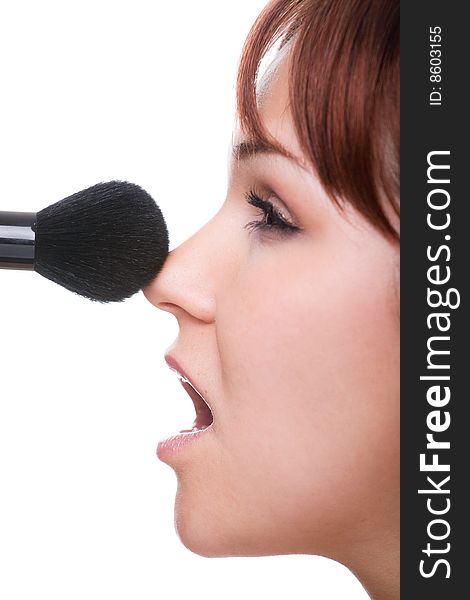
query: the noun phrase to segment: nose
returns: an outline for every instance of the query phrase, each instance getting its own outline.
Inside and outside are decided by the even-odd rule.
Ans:
[[[159,309],[172,313],[177,317],[178,321],[186,315],[207,323],[215,322],[215,280],[211,267],[211,253],[216,252],[213,247],[211,251],[210,222],[178,247],[170,252],[161,270],[151,283],[143,291],[145,298]]]

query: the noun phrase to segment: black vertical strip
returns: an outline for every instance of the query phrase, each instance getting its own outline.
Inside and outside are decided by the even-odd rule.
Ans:
[[[470,553],[469,513],[470,509],[470,420],[469,415],[470,395],[464,382],[465,374],[470,371],[469,289],[470,229],[468,219],[470,200],[466,185],[469,174],[467,140],[469,135],[467,90],[470,68],[468,22],[464,15],[466,3],[429,0],[425,2],[407,1],[401,3],[401,204],[402,208],[401,279],[402,352],[401,357],[401,599],[459,599],[469,597],[470,571],[468,560]],[[428,182],[427,173],[429,152],[448,151],[448,155],[433,155],[432,162],[450,166],[450,170],[434,169],[430,175],[442,182]],[[424,471],[420,469],[420,454],[425,454],[426,465],[436,460],[441,466],[450,465],[450,471]],[[460,297],[460,307],[429,306],[428,289],[436,291],[430,299],[435,305],[440,303],[438,292],[454,306]],[[450,442],[450,448],[428,449],[427,433],[437,442]],[[442,400],[441,406],[432,406],[427,398],[429,388],[441,385],[430,400]],[[431,191],[431,204],[445,204],[450,196],[449,207],[442,209],[430,208],[427,200]],[[420,380],[420,376],[449,376],[450,380]],[[448,228],[434,229],[427,223],[428,215],[434,225],[441,226],[450,219]],[[432,349],[451,353],[428,356],[430,343]],[[444,385],[449,388],[450,400],[445,404]],[[448,282],[432,283],[429,278],[440,281],[449,277]],[[431,513],[429,509],[443,512],[439,515]],[[435,368],[430,369],[428,357]]]

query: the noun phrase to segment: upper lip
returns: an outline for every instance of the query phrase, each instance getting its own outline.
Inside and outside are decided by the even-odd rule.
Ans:
[[[212,406],[208,401],[205,395],[202,394],[199,387],[193,381],[193,380],[187,373],[177,360],[170,354],[166,354],[164,358],[166,362],[170,369],[176,372],[179,377],[184,381],[182,382],[189,384],[203,400],[207,405],[212,413]]]

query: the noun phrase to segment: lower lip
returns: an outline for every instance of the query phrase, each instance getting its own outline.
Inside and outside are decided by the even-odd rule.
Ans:
[[[206,428],[201,430],[179,433],[159,442],[157,448],[157,457],[163,461],[177,454],[182,450],[189,446],[196,444],[206,435],[213,431],[213,425],[211,424]]]

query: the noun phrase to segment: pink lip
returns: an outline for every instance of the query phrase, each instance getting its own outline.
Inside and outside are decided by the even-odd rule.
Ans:
[[[213,422],[209,426],[202,430],[193,431],[189,430],[184,430],[166,439],[159,442],[157,448],[157,457],[164,462],[170,462],[171,457],[179,453],[184,448],[195,443],[201,438],[209,434],[213,431]],[[165,360],[170,368],[176,371],[194,387],[196,387],[193,383],[191,379],[175,358],[170,355],[165,355]]]
[[[170,368],[171,369],[175,370],[180,373],[183,377],[191,381],[190,377],[187,374],[175,358],[169,354],[168,354],[164,357],[167,364]]]
[[[179,433],[159,442],[157,446],[157,456],[161,461],[169,463],[172,457],[181,452],[185,448],[194,444],[203,437],[209,435],[213,430],[213,423],[205,429],[193,432]]]

